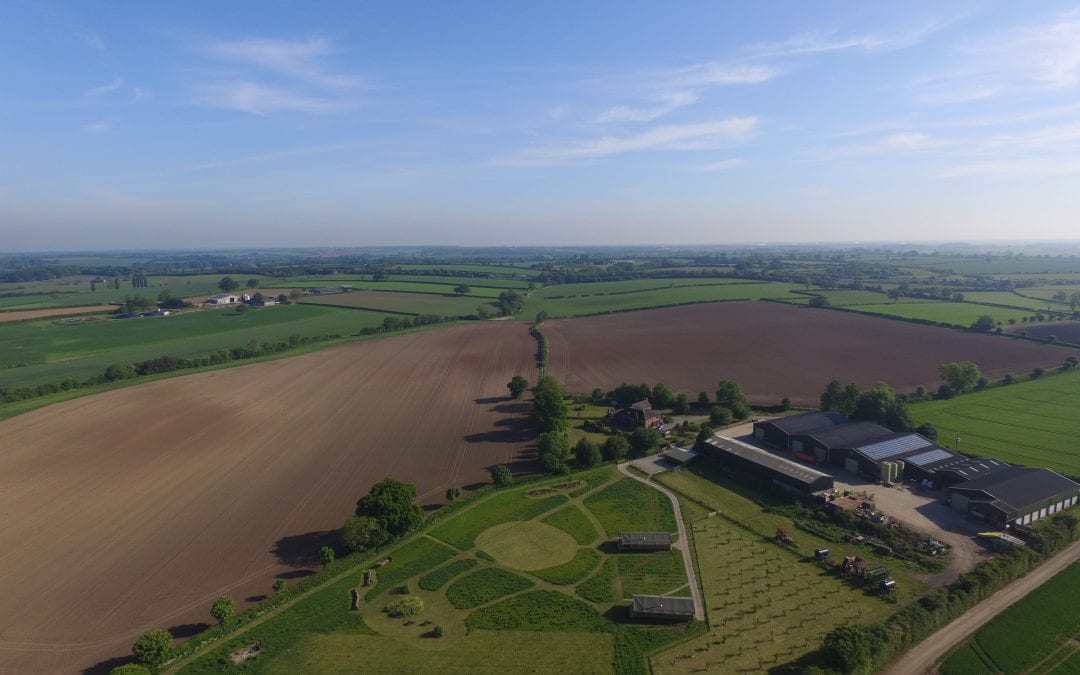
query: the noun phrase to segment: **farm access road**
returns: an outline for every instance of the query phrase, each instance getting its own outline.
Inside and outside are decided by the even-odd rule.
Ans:
[[[666,495],[671,501],[679,533],[679,540],[671,545],[681,551],[689,584],[695,607],[695,619],[702,622],[705,618],[704,607],[693,563],[693,552],[690,548],[689,541],[677,497],[669,490],[657,484],[643,478],[629,471],[630,461],[617,465],[620,472],[653,488]]]
[[[995,593],[914,647],[904,656],[884,671],[884,675],[920,675],[937,671],[937,663],[946,653],[1004,610],[1030,593],[1071,564],[1080,559],[1080,542],[1075,542],[1028,574]]]

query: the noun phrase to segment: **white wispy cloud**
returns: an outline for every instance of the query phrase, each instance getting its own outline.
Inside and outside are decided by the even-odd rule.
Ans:
[[[1080,83],[1080,9],[1052,16],[1040,22],[1015,27],[963,42],[956,49],[956,64],[942,72],[916,79],[912,84],[919,101],[931,104],[954,104],[1007,95],[1058,92],[1074,88]]]
[[[936,138],[922,132],[907,131],[887,135],[870,142],[858,144],[844,145],[819,150],[814,153],[817,158],[828,160],[890,154],[911,154],[931,152],[956,143],[956,140]]]
[[[83,128],[87,132],[95,134],[103,134],[113,129],[116,123],[115,119],[103,119],[84,125]]]
[[[949,24],[950,20],[932,20],[921,25],[890,32],[876,32],[845,35],[836,29],[807,31],[780,41],[758,43],[749,47],[747,52],[760,58],[774,58],[844,51],[885,52],[905,49],[919,44],[931,35]]]
[[[707,62],[670,70],[659,77],[664,87],[712,87],[745,84],[758,84],[771,80],[781,74],[781,70],[775,66],[766,64],[729,63],[719,62]]]
[[[323,38],[292,40],[251,38],[238,40],[225,40],[203,44],[201,54],[230,65],[230,70],[217,76],[203,77],[203,81],[191,86],[193,102],[199,105],[235,110],[264,116],[276,112],[298,112],[320,114],[338,113],[352,109],[356,104],[350,94],[359,84],[359,79],[351,75],[332,72],[325,62],[335,51],[332,42]],[[243,71],[237,74],[237,66]]]
[[[939,176],[945,178],[984,177],[1043,178],[1080,174],[1080,156],[1070,156],[1066,157],[1038,157],[999,159],[973,162],[951,166],[939,172]]]
[[[690,105],[698,101],[698,94],[692,91],[678,91],[660,95],[657,106],[645,107],[615,106],[602,113],[594,120],[598,123],[623,122],[646,122],[655,120],[668,114],[679,108]]]
[[[84,92],[84,96],[92,98],[101,97],[118,90],[124,85],[124,81],[119,77],[114,77],[111,81],[105,84],[88,89]]]
[[[342,112],[352,108],[355,104],[339,99],[307,94],[282,88],[249,81],[228,81],[195,86],[192,99],[198,104],[213,107],[236,110],[258,115],[266,115],[276,112],[297,112],[325,114]]]
[[[359,82],[356,77],[328,72],[322,61],[334,52],[332,43],[323,38],[310,38],[303,40],[289,40],[252,38],[240,40],[214,42],[205,46],[204,51],[208,55],[219,59],[258,67],[320,87],[334,89],[343,89],[356,86]]]
[[[724,148],[744,142],[758,133],[759,121],[754,117],[738,117],[692,124],[659,126],[635,135],[607,136],[582,142],[531,149],[518,158],[497,163],[506,164],[551,164],[577,162],[608,157],[631,152],[673,150],[702,150]]]
[[[746,162],[740,158],[730,158],[694,167],[695,170],[705,172],[715,172],[726,171],[743,165]]]

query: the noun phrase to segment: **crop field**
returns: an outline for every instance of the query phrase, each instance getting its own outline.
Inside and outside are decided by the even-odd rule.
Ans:
[[[1034,311],[1040,310],[1067,311],[1069,306],[1022,295],[1015,293],[1001,291],[1003,292],[970,292],[964,293],[965,300],[969,302],[1003,305]]]
[[[510,376],[533,369],[535,344],[522,324],[486,322],[344,345],[288,359],[168,379],[65,402],[0,422],[0,508],[5,524],[0,533],[0,670],[73,671],[128,652],[135,637],[146,630],[209,621],[208,609],[214,597],[227,593],[243,607],[269,591],[275,575],[303,576],[329,529],[338,528],[373,482],[387,476],[417,484],[421,504],[440,502],[447,487],[488,481],[487,466],[528,462],[524,405],[504,399]],[[446,557],[439,552],[417,576],[436,568]],[[434,551],[454,551],[430,540]]]
[[[939,671],[944,675],[978,675],[986,673],[1080,673],[1080,614],[1076,610],[1080,600],[1080,563],[1074,563],[1063,571],[980,628],[969,642],[953,653],[942,664]]]
[[[769,282],[719,283],[715,280],[645,280],[630,282],[603,282],[595,284],[577,284],[546,287],[530,294],[522,313],[523,317],[531,317],[540,311],[546,311],[550,317],[564,317],[625,311],[671,305],[736,300],[752,300],[764,298],[806,301],[806,297],[792,292],[799,287],[790,284]],[[589,290],[592,286],[603,287],[608,283],[619,284],[640,284],[650,290],[622,290],[607,293],[601,289]],[[680,283],[695,281],[710,283],[680,285]],[[555,297],[570,294],[575,297]]]
[[[939,379],[937,368],[943,361],[974,360],[987,377],[998,378],[1009,372],[1026,372],[1035,367],[1055,367],[1076,350],[989,335],[932,327],[845,312],[814,309],[769,302],[728,302],[606,316],[548,321],[541,327],[550,344],[551,359],[548,370],[571,392],[587,393],[598,387],[608,390],[626,382],[664,383],[693,397],[702,390],[712,394],[722,378],[738,380],[754,403],[775,404],[786,395],[796,404],[815,406],[826,384],[834,378],[868,387],[882,380],[900,391],[913,391],[920,385],[936,389]]]
[[[981,316],[988,315],[997,323],[1007,324],[1010,319],[1019,322],[1025,317],[1031,316],[1032,312],[1023,310],[995,307],[964,302],[924,302],[920,303],[893,303],[874,305],[861,305],[850,308],[856,311],[887,315],[903,318],[918,319],[953,325],[967,328]]]
[[[464,284],[472,288],[527,289],[530,282],[522,280],[460,276],[442,276],[422,274],[412,275],[390,272],[383,281],[374,281],[371,275],[357,274],[322,275],[294,277],[275,282],[271,286],[311,288],[333,287],[343,285],[372,285],[396,282],[449,286]]]
[[[1054,322],[1019,324],[1010,328],[1009,332],[1018,333],[1022,332],[1029,336],[1044,339],[1054,338],[1059,341],[1075,344],[1080,344],[1080,321],[1062,321]]]
[[[125,319],[98,317],[91,321],[66,323],[59,319],[32,321],[0,325],[0,386],[12,388],[43,383],[55,383],[67,378],[83,379],[100,374],[111,364],[136,362],[164,355],[180,357],[208,354],[218,350],[243,346],[253,339],[258,342],[283,340],[292,335],[354,334],[363,327],[380,325],[387,314],[316,306],[280,305],[255,309],[239,315],[232,309],[181,312],[172,316]]]
[[[99,305],[95,306],[89,306],[43,309],[20,310],[0,312],[0,323],[73,315],[115,311],[117,306],[109,305]]]
[[[454,272],[479,273],[488,273],[496,275],[509,275],[533,277],[538,276],[543,272],[524,267],[501,265],[463,264],[398,264],[393,266],[395,269],[410,270],[444,270]]]
[[[1080,292],[1080,285],[1074,284],[1065,284],[1061,285],[1056,285],[1037,287],[1026,287],[1017,289],[1017,293],[1022,295],[1047,301],[1051,306],[1055,306],[1060,309],[1068,307],[1067,303],[1050,302],[1054,295],[1060,292],[1064,292],[1068,296],[1075,292]]]
[[[320,283],[316,284],[305,285],[304,287],[320,288],[325,287],[337,287],[343,285],[352,286],[354,290],[361,290],[391,292],[429,294],[454,295],[454,288],[460,283],[465,283],[471,287],[470,296],[474,298],[497,298],[505,289],[497,287],[477,286],[469,284],[464,279],[457,283],[431,283],[419,281],[398,281],[394,280],[374,281],[352,278],[336,281],[328,281],[320,279]],[[286,282],[280,282],[282,287],[296,287],[296,282],[291,280]],[[326,297],[337,297],[338,294],[331,294]]]
[[[1076,414],[1080,406],[1080,372],[1071,372],[977,392],[948,400],[919,403],[910,407],[911,414],[919,423],[929,422],[936,426],[941,439],[951,444],[957,433],[961,436],[960,450],[966,453],[993,457],[1017,464],[1049,468],[1070,476],[1080,476],[1080,417]]]
[[[490,304],[489,299],[431,294],[372,291],[356,291],[347,293],[319,296],[308,296],[302,300],[300,304],[307,304],[354,308],[375,311],[397,312],[416,315],[427,314],[442,316],[466,316],[475,314],[479,304]]]
[[[893,303],[886,294],[873,291],[857,290],[816,291],[812,294],[824,297],[831,306],[844,307],[863,305],[876,305],[886,302]],[[897,302],[906,304],[915,303],[933,302],[933,301],[920,298],[901,297]]]
[[[802,556],[815,545],[805,533],[793,530],[793,535],[803,550],[801,554],[770,542],[721,516],[698,518],[689,523],[696,552],[697,567],[711,628],[706,635],[653,655],[650,662],[655,673],[680,673],[716,669],[720,672],[762,672],[797,660],[818,647],[823,634],[844,622],[870,623],[889,615],[896,607],[860,590],[850,589]],[[677,474],[662,474],[665,483],[677,490],[687,490],[711,503],[723,504],[743,516],[762,512],[756,504],[690,472],[682,471]],[[683,501],[684,509],[695,503]],[[701,511],[692,507],[686,514]],[[674,485],[667,480],[677,478]]]

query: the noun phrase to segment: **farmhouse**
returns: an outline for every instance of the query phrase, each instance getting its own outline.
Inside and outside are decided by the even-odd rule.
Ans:
[[[631,429],[643,426],[647,428],[654,427],[662,427],[663,421],[661,414],[653,409],[650,403],[647,399],[609,413],[609,418],[614,425]]]
[[[634,595],[629,610],[630,618],[640,618],[681,621],[689,621],[693,619],[695,611],[693,598],[689,597],[674,597],[647,595]]]
[[[978,478],[950,487],[947,501],[954,509],[997,526],[1006,527],[1017,524],[1025,525],[1080,503],[1080,484],[1048,469],[1020,467],[1007,467]]]
[[[650,551],[664,551],[672,549],[672,538],[670,533],[666,532],[622,532],[620,538],[618,546],[620,551],[633,551],[637,552]]]
[[[207,304],[235,304],[246,301],[250,298],[245,294],[235,294],[227,293],[209,297],[206,301]]]
[[[773,485],[785,490],[803,493],[812,493],[832,488],[834,483],[832,477],[801,464],[781,457],[739,441],[719,436],[715,436],[705,441],[702,452],[722,465],[770,480]]]
[[[791,440],[794,435],[822,430],[847,423],[849,419],[840,413],[829,411],[805,413],[761,422],[754,422],[754,437],[784,449],[791,449]]]

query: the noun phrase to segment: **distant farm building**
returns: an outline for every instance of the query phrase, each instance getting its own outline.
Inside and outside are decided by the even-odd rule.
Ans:
[[[209,297],[206,301],[207,304],[235,304],[247,301],[250,297],[245,294],[235,294],[227,293]]]
[[[663,420],[661,414],[653,409],[650,403],[647,399],[609,413],[609,419],[613,425],[631,429],[640,427],[651,428],[663,428]]]
[[[672,538],[669,532],[625,532],[621,534],[618,546],[620,551],[646,552],[651,551],[666,551],[672,549]]]
[[[832,488],[834,483],[832,477],[805,465],[776,455],[743,442],[718,436],[706,440],[702,452],[724,466],[769,480],[774,485],[785,490],[803,493],[812,493]]]
[[[637,619],[652,619],[682,621],[690,621],[694,618],[695,610],[693,598],[687,597],[675,597],[644,595],[634,595],[629,610],[630,617]]]
[[[994,526],[1005,527],[1016,524],[1026,525],[1080,503],[1080,484],[1048,469],[1020,467],[1007,467],[984,476],[950,487],[947,502],[956,510],[986,521]]]

